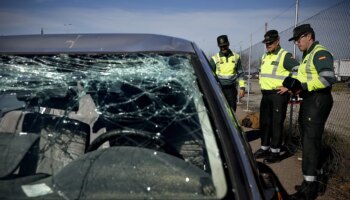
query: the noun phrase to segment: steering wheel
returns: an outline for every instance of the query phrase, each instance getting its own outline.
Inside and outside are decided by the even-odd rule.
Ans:
[[[170,154],[177,157],[183,159],[183,156],[174,148],[164,140],[164,137],[153,133],[141,130],[131,129],[116,129],[104,133],[97,137],[89,146],[86,151],[89,152],[93,151],[99,148],[105,142],[109,141],[112,146],[139,146],[152,149]]]

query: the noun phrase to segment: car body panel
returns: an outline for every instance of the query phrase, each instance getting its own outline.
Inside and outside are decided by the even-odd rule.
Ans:
[[[0,53],[19,53],[23,54],[30,53],[45,53],[70,52],[83,53],[92,52],[96,53],[117,52],[170,52],[181,52],[194,53],[194,52],[191,42],[182,39],[160,35],[146,34],[70,34],[56,35],[53,34],[49,35],[34,35],[12,36],[8,36],[0,37]]]

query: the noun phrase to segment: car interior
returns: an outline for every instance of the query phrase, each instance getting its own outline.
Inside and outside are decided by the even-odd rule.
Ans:
[[[155,167],[163,168],[158,162],[172,164],[176,163],[176,167],[171,167],[174,171],[183,173],[196,179],[194,174],[201,178],[195,183],[201,185],[199,192],[209,196],[221,196],[225,194],[226,187],[221,160],[217,158],[219,152],[205,108],[202,100],[192,96],[182,83],[175,79],[161,82],[157,79],[149,78],[123,80],[83,79],[68,82],[68,86],[63,86],[58,83],[49,83],[38,80],[20,81],[26,87],[21,87],[17,90],[2,91],[0,101],[2,102],[0,120],[0,145],[3,149],[0,155],[3,161],[0,165],[0,182],[20,185],[24,185],[44,179],[63,185],[71,174],[92,170],[84,167],[87,160],[101,159],[109,163],[118,154],[129,155],[129,161],[127,156],[119,156],[115,162],[123,169],[127,166],[120,163],[130,164],[130,158],[136,155],[139,160],[141,156],[148,157],[148,152],[157,153],[161,159],[148,158]],[[183,163],[166,156],[163,153],[184,161]],[[58,73],[72,73],[68,70],[63,70],[59,68]],[[114,147],[113,155],[105,149]],[[114,175],[107,171],[103,177]],[[132,176],[131,172],[123,172]],[[162,176],[170,176],[165,172]],[[94,153],[100,148],[100,153]],[[114,183],[108,187],[115,187]],[[106,167],[102,164],[100,168]],[[135,180],[129,184],[139,181]],[[186,190],[181,186],[182,191]]]

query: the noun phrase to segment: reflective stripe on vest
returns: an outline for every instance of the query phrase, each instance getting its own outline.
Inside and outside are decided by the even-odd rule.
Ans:
[[[307,81],[311,81],[312,79],[311,65],[311,61],[313,58],[313,54],[315,53],[316,49],[320,48],[321,47],[317,45],[308,56],[307,64],[306,67]]]
[[[289,71],[285,69],[283,65],[285,56],[288,52],[281,48],[277,54],[271,54],[269,55],[265,54],[262,58],[263,63],[262,64],[260,72],[259,81],[261,89],[266,90],[271,90],[275,89],[280,86],[282,86],[282,83],[285,78],[290,75]]]
[[[236,67],[237,61],[238,59],[236,55],[234,54],[228,58],[228,62],[221,62],[221,59],[218,52],[217,54],[213,56],[213,60],[215,61],[216,67],[216,74],[219,79],[224,79],[233,80],[237,79]],[[224,70],[221,68],[225,68],[226,67],[230,68],[230,70]],[[229,74],[222,74],[223,72],[221,71],[230,72]],[[232,65],[232,60],[234,63],[233,67]]]
[[[284,50],[282,48],[278,54],[277,59],[275,61],[274,67],[272,73],[273,74],[261,74],[261,77],[267,78],[271,78],[283,80],[287,77],[286,76],[278,75],[276,74],[278,66],[280,62],[281,57],[283,53],[283,52],[287,52]]]
[[[298,79],[301,83],[312,82],[312,84],[308,84],[308,90],[311,91],[324,88],[330,86],[331,84],[323,77],[334,77],[334,74],[335,75],[333,71],[326,71],[318,73],[315,66],[314,67],[313,61],[315,53],[321,50],[326,50],[326,48],[319,44],[317,44],[314,48],[309,54],[304,57],[303,61],[300,66],[297,77]],[[304,64],[305,59],[306,60],[307,60],[306,64]]]

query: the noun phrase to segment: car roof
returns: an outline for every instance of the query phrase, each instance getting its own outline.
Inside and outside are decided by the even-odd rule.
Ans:
[[[0,53],[5,54],[30,54],[34,53],[39,54],[64,53],[112,53],[119,52],[117,53],[130,52],[173,52],[194,53],[195,51],[190,41],[174,37],[162,35],[151,34],[121,33],[119,34],[55,34],[33,35],[0,36]]]

